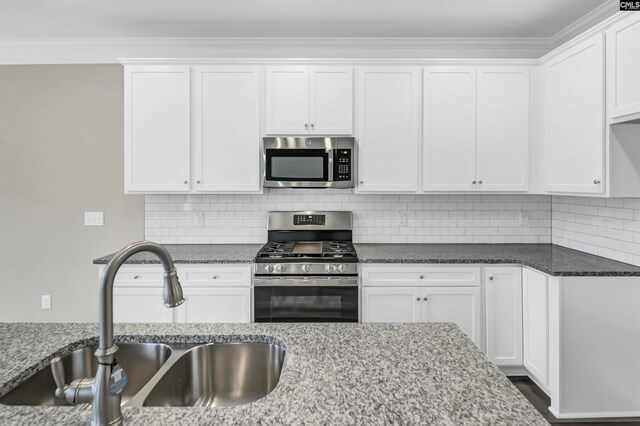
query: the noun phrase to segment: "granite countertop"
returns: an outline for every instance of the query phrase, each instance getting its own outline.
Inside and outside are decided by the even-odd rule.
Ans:
[[[640,267],[552,244],[354,244],[361,263],[421,263],[516,264],[527,266],[553,276],[640,276]],[[177,264],[234,263],[252,263],[262,244],[176,245],[165,245]],[[140,253],[129,259],[126,263],[133,264],[155,264],[160,263],[155,255],[148,253]],[[94,260],[94,264],[106,264],[114,256],[113,254]]]
[[[457,425],[501,424],[508,425],[544,425],[549,424],[509,381],[455,325],[446,323],[398,324],[334,324],[156,324],[116,325],[117,341],[148,341],[191,342],[226,341],[232,336],[239,341],[264,341],[265,337],[279,339],[286,345],[286,354],[279,384],[268,396],[255,402],[230,408],[124,407],[123,414],[127,425],[170,424],[412,424]],[[52,353],[63,355],[78,347],[94,342],[98,329],[96,324],[16,324],[0,323],[0,396],[6,394],[17,383],[35,372],[48,367]],[[87,424],[90,420],[90,405],[71,407],[36,407],[0,405],[0,425]]]
[[[356,249],[360,263],[441,263],[510,264],[519,264],[527,266],[553,276],[640,276],[640,267],[593,255],[556,245],[550,244],[355,244]]]
[[[211,263],[215,264],[234,263],[252,263],[257,253],[264,244],[165,244],[164,246],[170,253],[175,263],[188,264],[204,264]],[[126,261],[127,264],[160,264],[159,259],[154,254],[143,252],[135,255]],[[113,253],[108,255],[94,260],[93,264],[107,264],[116,253]]]

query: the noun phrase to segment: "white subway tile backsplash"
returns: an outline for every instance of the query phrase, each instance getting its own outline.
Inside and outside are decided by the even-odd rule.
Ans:
[[[266,213],[271,210],[349,210],[354,212],[354,242],[435,243],[517,243],[523,242],[546,243],[551,242],[551,204],[549,195],[442,195],[352,194],[349,190],[323,191],[266,190],[262,195],[146,195],[145,200],[145,234],[147,238],[163,243],[262,243],[266,241]],[[518,219],[521,212],[531,218],[526,226],[521,226]],[[195,214],[204,214],[204,226],[195,226]],[[633,216],[633,209],[626,205],[625,220]]]

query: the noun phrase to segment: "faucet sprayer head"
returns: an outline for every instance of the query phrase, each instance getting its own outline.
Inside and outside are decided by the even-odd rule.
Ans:
[[[183,296],[182,288],[177,276],[175,268],[168,273],[165,273],[164,280],[163,297],[164,295],[164,306],[169,308],[173,308],[178,306],[182,304],[185,300]]]

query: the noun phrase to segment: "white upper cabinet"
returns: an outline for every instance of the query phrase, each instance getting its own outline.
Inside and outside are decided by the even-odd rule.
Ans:
[[[528,67],[470,66],[438,66],[424,68],[424,106],[423,191],[527,191],[529,186],[528,176],[529,172],[529,93],[530,87]]]
[[[351,67],[280,66],[267,68],[266,85],[266,133],[274,135],[303,135],[308,134],[331,135],[348,135],[353,133],[353,71]]]
[[[529,134],[530,110],[529,103],[530,81],[528,67],[487,67],[477,68],[477,188],[481,191],[527,191],[529,187]]]
[[[412,67],[362,67],[357,70],[357,103],[358,181],[357,192],[417,192],[418,166],[420,76],[419,69]]]
[[[125,135],[125,192],[186,192],[190,190],[190,69],[186,66],[126,66],[124,75],[125,93],[124,117]]]
[[[194,71],[194,97],[195,101],[194,116],[194,187],[196,191],[209,192],[257,192],[260,188],[260,115],[261,69],[256,67],[221,67],[197,67]]]
[[[604,49],[603,36],[599,34],[579,43],[546,60],[542,68],[543,102],[542,100],[541,180],[547,191],[552,192],[577,193],[602,193],[604,189],[604,152],[605,144],[604,121]]]
[[[473,191],[476,187],[476,156],[475,152],[476,140],[476,67],[439,66],[424,68],[424,127],[423,164],[423,191]]]
[[[607,44],[607,65],[608,117],[615,118],[632,114],[640,114],[640,13],[631,13],[627,17],[612,27],[606,32]]]

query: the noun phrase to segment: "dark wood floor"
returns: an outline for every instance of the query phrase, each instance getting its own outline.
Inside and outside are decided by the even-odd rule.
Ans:
[[[598,425],[596,426],[612,425],[629,426],[631,425],[640,426],[640,418],[612,418],[590,419],[558,419],[549,412],[548,408],[550,404],[550,399],[532,380],[527,377],[515,376],[517,377],[508,377],[511,381],[543,416],[548,421],[553,425],[560,425],[565,426],[570,425],[575,426]]]

